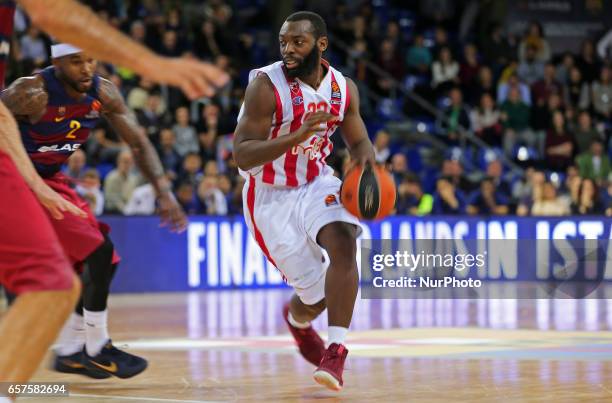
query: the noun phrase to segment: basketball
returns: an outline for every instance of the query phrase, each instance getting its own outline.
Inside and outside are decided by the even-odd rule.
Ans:
[[[379,165],[372,167],[369,164],[365,166],[357,166],[348,171],[344,179],[341,190],[341,202],[350,213],[361,219],[381,219],[389,215],[395,206],[396,198],[396,187],[393,179],[390,173],[383,167]]]

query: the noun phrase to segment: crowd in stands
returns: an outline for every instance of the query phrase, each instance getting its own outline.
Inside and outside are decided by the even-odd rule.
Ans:
[[[398,191],[397,214],[444,214],[556,216],[574,214],[612,215],[612,181],[609,156],[612,107],[612,76],[605,50],[599,52],[594,38],[586,38],[579,52],[552,48],[541,25],[533,21],[521,35],[509,34],[502,20],[465,35],[458,35],[459,10],[430,10],[426,2],[390,3],[382,14],[368,2],[337,2],[320,11],[328,22],[333,48],[324,56],[357,82],[362,97],[362,110],[380,162],[386,164],[396,180]],[[233,81],[214,98],[189,102],[177,89],[160,87],[119,66],[99,63],[99,74],[112,80],[120,89],[141,126],[156,147],[169,179],[173,182],[176,197],[188,213],[217,215],[242,214],[242,183],[232,156],[232,134],[247,82],[248,70],[278,59],[276,32],[271,32],[269,10],[255,1],[170,2],[162,0],[114,2],[86,1],[98,14],[139,42],[164,55],[194,57],[207,60],[229,72]],[[138,175],[131,152],[104,122],[94,130],[86,146],[72,155],[64,172],[75,180],[78,192],[90,202],[96,214],[154,214],[155,206],[154,190]],[[423,113],[395,90],[400,84],[437,107],[440,112],[425,131],[445,144],[445,156],[433,170],[420,169],[400,137],[392,135],[385,127],[389,121],[418,118]],[[10,77],[26,76],[49,64],[50,39],[29,23],[23,12],[17,12]],[[348,158],[337,135],[337,148],[329,162],[340,176]],[[368,67],[369,62],[386,72],[380,75]],[[333,47],[334,40],[346,47]],[[448,6],[453,1],[437,1]],[[466,141],[473,136],[482,141]]]

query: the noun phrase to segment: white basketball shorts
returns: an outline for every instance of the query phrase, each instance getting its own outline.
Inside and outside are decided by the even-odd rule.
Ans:
[[[249,230],[267,257],[280,271],[288,284],[292,286],[304,304],[314,305],[325,297],[324,286],[327,267],[322,248],[316,243],[317,235],[322,227],[333,222],[344,222],[356,225],[360,235],[361,229],[358,219],[347,212],[340,202],[340,191],[341,181],[333,175],[322,175],[305,185],[295,188],[284,188],[274,187],[264,184],[252,177],[248,178],[243,190],[244,215]]]

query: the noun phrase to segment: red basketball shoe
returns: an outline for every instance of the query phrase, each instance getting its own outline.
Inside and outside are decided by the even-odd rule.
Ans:
[[[325,345],[323,341],[311,325],[310,327],[303,329],[297,328],[291,325],[288,320],[289,308],[288,302],[283,309],[283,316],[298,346],[301,355],[309,362],[316,366],[320,364],[322,358],[325,352]]]
[[[322,360],[319,366],[315,371],[313,376],[316,382],[332,390],[339,391],[342,389],[343,385],[342,375],[346,358],[349,352],[343,344],[332,343],[325,352]]]

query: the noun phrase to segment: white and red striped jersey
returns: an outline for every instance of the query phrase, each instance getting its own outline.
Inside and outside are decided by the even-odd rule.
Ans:
[[[282,61],[251,71],[249,77],[249,83],[260,74],[266,74],[273,84],[276,101],[276,109],[272,119],[269,139],[288,134],[297,130],[301,125],[307,113],[318,111],[326,111],[338,116],[337,123],[328,123],[326,130],[318,132],[302,143],[294,147],[276,160],[251,169],[247,172],[241,171],[242,175],[246,177],[251,176],[265,184],[278,187],[297,187],[308,183],[320,175],[332,174],[333,170],[326,164],[326,159],[330,154],[333,148],[330,137],[335,131],[338,125],[343,119],[350,101],[349,93],[346,79],[342,74],[323,60],[328,71],[317,90],[297,78],[290,78],[284,71]],[[237,120],[241,119],[243,110],[241,110]]]

